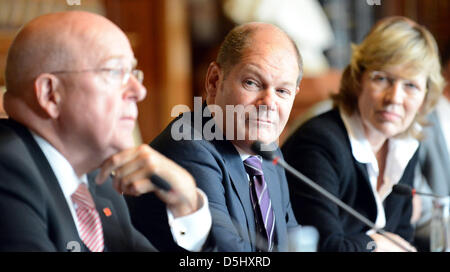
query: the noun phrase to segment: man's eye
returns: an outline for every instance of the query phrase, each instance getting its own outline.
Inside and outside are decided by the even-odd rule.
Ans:
[[[121,77],[123,73],[124,72],[120,69],[110,69],[109,71],[109,75],[113,77]]]
[[[245,79],[244,84],[251,86],[256,86],[257,85],[255,81],[250,80],[246,80]]]
[[[291,93],[289,90],[285,89],[278,89],[277,92],[281,94],[279,95],[285,96],[289,96]]]
[[[257,82],[253,80],[244,80],[243,84],[245,88],[252,89],[253,89],[253,90],[258,88],[259,86],[258,82]]]

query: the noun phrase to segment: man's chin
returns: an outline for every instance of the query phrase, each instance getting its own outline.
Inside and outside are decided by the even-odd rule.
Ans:
[[[115,154],[131,148],[133,148],[135,147],[134,140],[132,139],[125,139],[115,144],[109,146],[111,147],[107,148],[106,147],[106,151],[105,154],[109,157]]]
[[[260,129],[258,130],[247,130],[247,132],[245,136],[245,139],[249,139],[251,141],[260,141],[266,143],[270,143],[278,140],[278,134],[272,129]]]
[[[263,132],[259,134],[255,141],[258,141],[263,143],[264,144],[271,144],[275,142],[278,142],[278,136],[275,136],[274,133],[268,132],[265,133]]]
[[[233,145],[234,144],[244,151],[248,153],[253,154],[252,145],[257,141],[261,142],[262,144],[262,148],[264,148],[264,151],[273,151],[277,149],[278,145],[278,138],[274,140],[274,139],[263,138],[259,138],[257,139],[247,140],[233,141]]]

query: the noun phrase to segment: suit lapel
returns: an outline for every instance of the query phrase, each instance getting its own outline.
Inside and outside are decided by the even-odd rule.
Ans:
[[[238,195],[239,199],[244,211],[245,215],[245,219],[248,231],[250,242],[254,245],[256,241],[256,237],[255,230],[256,229],[255,222],[254,214],[250,197],[249,181],[242,161],[239,154],[232,144],[231,142],[225,140],[219,141],[215,140],[215,144],[219,151],[222,155],[226,166],[228,171],[229,177],[236,194]],[[241,224],[243,222],[236,222]]]
[[[370,211],[369,218],[372,222],[375,222],[377,215],[377,207],[371,184],[368,176],[367,169],[365,164],[354,161],[357,167],[357,171],[360,172],[360,173],[363,178],[363,180],[359,180],[358,182],[363,186],[364,186],[364,190],[367,194],[367,198],[366,202],[368,207]],[[357,207],[356,208],[358,211]]]
[[[226,140],[221,140],[214,139],[211,142],[222,157],[228,173],[231,184],[235,192],[238,197],[245,214],[245,218],[231,218],[235,220],[234,224],[239,224],[243,230],[246,225],[247,231],[248,236],[243,238],[250,241],[254,248],[256,241],[256,235],[255,230],[256,230],[254,214],[250,197],[249,181],[242,161],[238,152],[230,141]],[[202,123],[205,124],[213,118],[207,106],[206,101],[203,104],[203,111],[207,113],[202,119]],[[219,129],[215,124],[213,130]]]
[[[69,208],[59,183],[51,167],[45,156],[37,143],[29,131],[20,124],[9,118],[9,124],[21,138],[25,144],[41,175],[42,180],[47,184],[46,188],[50,190],[49,194],[55,202],[53,206],[58,213],[59,229],[63,230],[66,241],[67,240],[66,244],[61,246],[64,248],[68,247],[67,243],[71,241],[77,241],[81,244],[81,241]]]
[[[103,231],[105,247],[105,251],[113,250],[119,248],[124,249],[124,247],[127,243],[123,239],[123,235],[119,235],[119,231],[122,229],[119,222],[119,218],[117,216],[118,212],[114,208],[114,206],[111,201],[106,197],[101,197],[101,187],[97,186],[95,182],[95,178],[100,170],[96,170],[88,174],[89,190],[94,200],[97,212],[98,212],[101,220]],[[101,186],[111,186],[109,179]]]
[[[346,150],[350,153],[344,157],[350,157],[355,165],[356,166],[357,178],[361,176],[363,180],[358,180],[358,183],[364,188],[362,192],[366,194],[363,196],[356,196],[359,198],[364,199],[362,203],[368,207],[369,213],[369,218],[373,223],[376,219],[377,214],[377,210],[376,201],[372,189],[367,170],[366,165],[357,161],[354,157],[352,153],[352,147],[348,136],[348,132],[338,110],[334,110],[334,115],[338,124],[342,130],[345,136],[345,140]],[[356,210],[362,210],[357,208],[355,206]]]

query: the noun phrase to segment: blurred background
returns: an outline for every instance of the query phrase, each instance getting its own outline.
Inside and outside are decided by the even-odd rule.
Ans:
[[[0,0],[0,91],[4,92],[4,70],[7,51],[17,30],[29,20],[44,13],[67,10],[85,10],[104,15],[123,29],[130,39],[136,56],[139,62],[138,67],[145,73],[144,84],[149,92],[147,98],[139,104],[138,138],[145,142],[149,142],[164,129],[172,119],[171,112],[174,106],[180,104],[188,105],[192,109],[194,96],[204,96],[204,77],[209,63],[214,60],[220,43],[228,31],[237,24],[252,21],[263,21],[278,25],[291,35],[298,45],[303,56],[305,73],[285,132],[289,131],[295,120],[299,118],[313,105],[328,98],[330,94],[337,92],[342,69],[347,65],[350,58],[350,43],[359,43],[377,20],[386,16],[397,15],[406,16],[427,27],[434,35],[441,50],[450,46],[450,0]],[[283,142],[286,133],[280,138]],[[4,116],[2,107],[0,113]]]

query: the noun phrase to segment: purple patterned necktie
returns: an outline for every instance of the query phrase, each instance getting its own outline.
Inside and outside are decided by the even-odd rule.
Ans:
[[[275,220],[268,189],[264,177],[262,169],[262,161],[255,156],[251,156],[244,161],[244,166],[250,178],[250,186],[251,190],[250,194],[255,214],[256,222],[257,226],[264,226],[265,233],[261,233],[267,238],[268,246],[268,251],[272,251],[273,247],[273,240]]]

